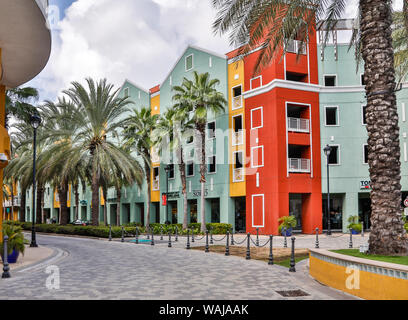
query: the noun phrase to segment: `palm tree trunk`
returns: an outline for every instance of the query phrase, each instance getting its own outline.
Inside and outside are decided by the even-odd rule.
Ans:
[[[206,153],[205,146],[206,148],[205,137],[205,128],[206,124],[204,123],[205,124],[200,123],[197,128],[200,135],[201,140],[200,161],[200,172],[201,194],[201,202],[200,206],[201,220],[201,232],[205,233],[206,229],[205,204],[205,186],[206,180],[205,176],[206,172]]]
[[[69,222],[69,211],[67,206],[68,198],[68,183],[65,183],[59,187],[58,190],[59,197],[60,203],[60,214],[61,218],[60,219],[60,224],[63,225],[67,225]]]
[[[150,225],[150,218],[151,200],[151,172],[149,164],[148,165],[145,161],[145,170],[147,185],[147,203],[146,224],[145,222],[146,227],[149,227]]]
[[[107,219],[107,190],[106,186],[103,185],[102,188],[103,195],[104,201],[104,222],[105,226],[108,224]]]
[[[14,220],[14,185],[12,182],[11,187],[11,210],[12,220]]]
[[[19,214],[20,216],[20,222],[24,222],[26,221],[25,217],[26,203],[26,193],[27,193],[26,189],[22,189],[21,192],[21,198]]]
[[[178,160],[179,166],[180,177],[182,185],[183,203],[184,201],[183,208],[183,229],[187,229],[188,227],[188,217],[187,212],[188,202],[187,198],[186,181],[186,170],[183,155],[183,150],[180,146],[177,151]]]
[[[37,199],[36,200],[37,205],[36,206],[36,222],[40,224],[42,221],[42,208],[41,203],[42,195],[44,191],[44,188],[42,184],[38,183],[37,185],[36,196]]]
[[[371,192],[371,231],[369,241],[369,253],[385,255],[404,255],[408,253],[408,243],[402,221],[400,170],[400,151],[398,117],[396,104],[395,85],[394,54],[392,44],[391,25],[392,21],[391,2],[380,0],[360,0],[361,20],[360,24],[361,32],[362,54],[365,64],[365,72],[364,77],[366,81],[368,146],[369,150],[368,160],[372,191]]]
[[[117,200],[116,217],[116,223],[119,227],[120,226],[120,222],[121,202],[121,190],[120,188],[116,188],[117,196]]]
[[[75,205],[75,220],[78,220],[79,218],[79,184],[76,183],[74,186]]]
[[[99,224],[99,212],[98,214],[99,206],[99,181],[98,176],[96,172],[93,173],[91,189],[92,189],[92,205],[91,218],[92,222],[90,223],[94,226],[98,226]]]
[[[45,200],[45,187],[43,187],[43,190],[41,196],[41,223],[45,223],[45,214],[44,210]]]

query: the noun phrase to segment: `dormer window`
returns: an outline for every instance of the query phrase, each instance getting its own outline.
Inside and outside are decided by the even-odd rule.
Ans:
[[[188,71],[192,70],[194,66],[193,63],[194,63],[193,58],[193,54],[190,55],[185,58],[185,70]]]

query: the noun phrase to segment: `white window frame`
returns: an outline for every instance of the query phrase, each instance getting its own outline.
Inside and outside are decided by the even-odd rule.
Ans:
[[[333,77],[334,75],[335,79],[335,83],[334,87],[337,87],[338,85],[338,78],[337,74],[323,74],[323,86],[325,87],[329,87],[330,89],[330,86],[326,86],[325,78],[328,77]]]
[[[211,174],[216,174],[217,172],[217,165],[216,161],[217,161],[216,155],[212,154],[212,155],[207,156],[208,165],[210,165],[210,163],[209,159],[213,157],[215,157],[215,170],[214,172],[210,172],[208,168],[208,172],[209,176]]]
[[[194,177],[195,173],[195,169],[194,162],[193,160],[187,160],[186,163],[186,176],[187,178],[192,177]],[[193,173],[192,175],[188,175],[188,168],[187,168],[189,164],[193,164]]]
[[[212,68],[212,64],[213,66],[212,61],[212,57],[209,57],[209,68]]]
[[[334,164],[328,164],[331,166],[340,166],[341,164],[341,148],[340,144],[329,144],[330,147],[338,147],[338,163]],[[326,163],[327,165],[328,160],[327,156],[325,156],[326,158]]]
[[[262,87],[263,83],[262,75],[255,77],[250,79],[250,87],[251,91],[253,89],[252,82],[257,79],[260,78],[260,86],[258,87]]]
[[[153,188],[152,187],[152,191],[156,191],[160,190],[160,166],[154,166],[152,171],[153,175],[153,181],[158,181],[158,187],[157,189]],[[158,176],[157,174],[158,179],[155,179],[154,172],[154,171],[157,167],[158,169]]]
[[[207,132],[206,137],[207,135],[207,140],[212,140],[216,139],[216,131],[217,127],[216,120],[212,120],[212,121],[207,122],[206,130]],[[213,130],[214,137],[209,138],[209,131],[210,133],[208,126],[210,123],[214,123],[214,132]]]
[[[244,161],[244,151],[242,150],[237,150],[239,151],[234,151],[233,154],[233,169],[236,169],[236,159],[235,154],[240,153],[242,153],[242,168],[246,167],[245,166]]]
[[[251,168],[259,168],[264,167],[264,147],[263,145],[261,146],[256,146],[251,148]],[[254,150],[257,149],[261,149],[262,147],[262,165],[254,166],[253,160]],[[259,160],[258,158],[258,162],[259,164]]]
[[[263,106],[257,108],[251,109],[251,130],[260,129],[258,128],[263,128],[264,123],[263,118]],[[257,110],[258,110],[261,109],[261,126],[257,127],[254,127],[253,124],[253,112]]]
[[[361,123],[363,126],[367,126],[367,123],[364,123],[364,107],[367,107],[367,104],[363,105],[361,105]]]
[[[364,86],[363,81],[364,73],[360,73],[360,85],[363,86]]]
[[[235,125],[234,118],[239,117],[243,118],[242,119],[242,123],[244,126],[244,118],[243,113],[242,113],[232,116],[232,128],[233,126],[232,134],[235,135],[235,132],[236,134],[234,123]],[[232,139],[232,146],[236,146],[243,145],[244,143],[244,138],[245,140],[244,134],[245,130],[243,125],[241,131],[243,132],[242,135],[243,136],[242,143],[240,143],[234,144],[234,136]]]
[[[176,171],[175,173],[176,169],[176,165],[174,163],[170,163],[169,165],[173,165],[173,168],[174,176],[172,179],[170,176],[170,170],[169,173],[169,180],[175,180],[176,176]]]
[[[333,106],[328,105],[326,106],[324,106],[324,122],[326,127],[336,127],[340,126],[340,119],[339,110],[340,110],[338,105],[331,105]],[[337,121],[336,119],[337,124],[333,125],[331,125],[327,124],[327,108],[337,108],[336,115]]]
[[[251,211],[252,215],[252,227],[254,228],[258,227],[259,228],[263,228],[265,223],[265,195],[263,194],[255,194],[253,195],[252,196],[252,201],[251,205],[252,209]],[[257,197],[262,197],[263,208],[262,213],[262,218],[263,224],[261,225],[254,225],[254,198]]]
[[[139,91],[138,94],[138,98],[140,101],[141,97],[141,91]]]
[[[231,88],[232,105],[232,110],[238,110],[242,108],[243,106],[243,88],[242,84],[240,84]],[[234,89],[238,87],[241,87],[241,106],[238,108],[234,108]]]
[[[367,146],[368,148],[368,144],[363,144],[363,165],[368,165],[368,159],[367,157],[367,162],[364,162],[365,154],[365,147]]]
[[[194,70],[194,54],[191,54],[185,57],[185,71],[187,72],[192,70],[193,68]],[[187,69],[187,59],[190,57],[192,57],[192,67],[189,69]]]
[[[124,88],[123,94],[124,92],[124,97],[130,97],[130,89],[131,88],[128,87]],[[128,94],[126,96],[126,92],[127,90]]]

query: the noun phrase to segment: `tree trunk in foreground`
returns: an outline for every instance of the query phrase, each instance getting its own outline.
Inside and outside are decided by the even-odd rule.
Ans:
[[[120,224],[121,204],[121,189],[119,188],[116,189],[117,195],[117,200],[116,217],[116,225],[118,226],[122,225]]]
[[[58,188],[59,199],[60,205],[60,216],[61,216],[60,220],[60,224],[63,225],[67,225],[69,222],[70,218],[69,214],[70,214],[69,208],[67,207],[68,197],[68,185],[67,183]]]
[[[150,167],[149,165],[145,163],[145,170],[147,185],[147,209],[145,226],[148,227],[150,226],[150,218],[151,200],[151,172]]]
[[[98,177],[96,173],[93,173],[91,188],[92,190],[92,198],[91,223],[94,226],[98,226],[99,224],[99,181]]]
[[[365,72],[364,76],[366,84],[367,106],[366,110],[369,154],[368,159],[372,191],[371,192],[371,231],[369,241],[369,249],[371,254],[394,255],[404,255],[408,253],[408,242],[402,221],[400,170],[400,148],[398,118],[396,102],[396,96],[394,91],[395,85],[394,54],[392,45],[391,26],[392,21],[391,2],[380,0],[360,0],[361,19],[360,25],[362,37],[362,56],[365,63]]]
[[[26,222],[25,212],[26,210],[26,198],[27,190],[25,189],[21,189],[21,198],[19,214],[20,222]]]
[[[205,233],[206,229],[206,224],[205,201],[205,185],[206,181],[205,176],[207,170],[206,165],[206,149],[205,151],[206,145],[205,141],[206,137],[205,132],[206,127],[206,123],[199,123],[196,128],[198,133],[199,133],[201,141],[200,150],[200,157],[199,155],[200,162],[200,172],[201,194],[201,202],[200,206],[201,222],[201,232]]]

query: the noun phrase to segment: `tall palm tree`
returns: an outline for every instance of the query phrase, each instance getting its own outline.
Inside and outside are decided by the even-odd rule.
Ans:
[[[216,114],[225,111],[224,107],[227,103],[224,95],[216,89],[220,82],[218,79],[210,79],[209,73],[199,74],[196,70],[193,74],[193,79],[192,81],[186,78],[184,78],[182,85],[173,87],[175,94],[173,99],[190,107],[193,114],[192,120],[194,123],[196,135],[196,146],[199,155],[200,171],[201,195],[201,203],[200,207],[201,219],[201,231],[206,232],[205,205],[205,187],[206,179],[205,177],[207,169],[206,160],[206,136],[207,118],[209,113]]]
[[[151,133],[155,127],[159,117],[158,115],[152,115],[150,109],[144,107],[139,111],[134,109],[132,114],[126,119],[125,129],[123,133],[125,141],[125,145],[135,151],[142,157],[143,167],[147,184],[147,217],[146,226],[148,227],[150,223],[151,195],[151,160],[153,143],[151,139]]]
[[[92,213],[91,215],[92,225],[99,226],[99,192],[101,184],[100,181],[101,176],[106,174],[113,167],[118,167],[126,174],[131,170],[133,163],[127,154],[121,151],[109,138],[118,128],[123,127],[124,121],[120,119],[122,114],[127,111],[127,106],[131,103],[128,97],[122,98],[117,96],[118,90],[113,90],[113,85],[107,83],[106,78],[95,83],[94,79],[86,78],[87,88],[78,82],[72,82],[72,86],[70,89],[63,91],[77,108],[77,112],[81,115],[81,119],[77,117],[75,127],[79,129],[74,133],[75,143],[81,155],[77,156],[87,160],[91,171],[90,175],[91,179],[90,183],[92,192]]]
[[[30,117],[32,114],[37,112],[35,107],[30,103],[37,101],[39,97],[39,94],[37,89],[30,87],[24,87],[22,88],[16,88],[7,90],[6,95],[6,103],[5,108],[6,112],[5,117],[5,127],[8,128],[9,126],[9,121],[12,116],[19,120],[29,123]]]
[[[402,220],[400,172],[400,152],[398,115],[396,106],[394,56],[392,41],[392,0],[359,0],[360,36],[358,40],[360,44],[361,56],[364,62],[364,77],[367,102],[368,160],[372,190],[371,195],[371,231],[369,240],[370,252],[377,254],[392,255],[408,253],[408,241]],[[286,1],[272,0],[259,1],[243,0],[213,0],[213,6],[219,10],[214,26],[215,32],[224,33],[230,31],[231,44],[241,48],[240,53],[244,54],[262,46],[255,71],[269,64],[275,56],[289,41],[299,37],[301,41],[306,41],[310,33],[315,32],[316,20],[326,20],[327,29],[332,29],[335,25],[335,20],[340,18],[346,7],[346,0],[317,1],[299,0]],[[404,18],[405,24],[408,27],[408,15],[405,10]]]
[[[155,128],[152,133],[152,139],[155,145],[159,147],[160,155],[165,151],[177,153],[176,154],[182,187],[183,200],[183,230],[188,228],[187,202],[186,170],[184,158],[183,140],[184,134],[187,130],[191,130],[193,126],[191,121],[188,121],[188,109],[184,104],[180,103],[167,110],[160,118]],[[174,163],[173,159],[172,163]]]

